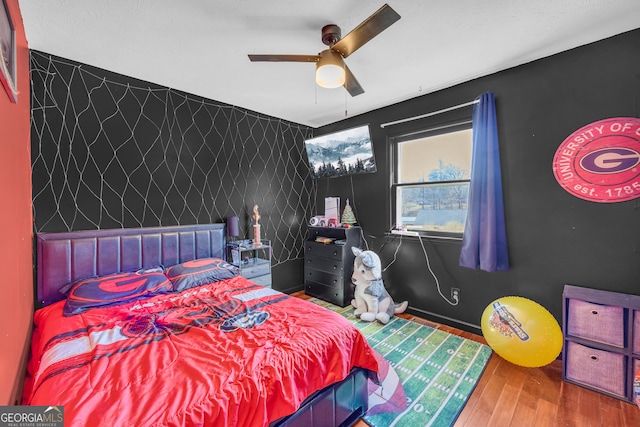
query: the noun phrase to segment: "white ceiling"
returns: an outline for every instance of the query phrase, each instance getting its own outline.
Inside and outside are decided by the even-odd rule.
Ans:
[[[317,54],[326,48],[321,39],[321,28],[328,23],[340,26],[344,36],[378,9],[385,1],[327,0],[310,2],[298,0],[117,0],[19,0],[29,47],[72,60],[305,125],[317,127],[345,119],[345,110],[352,116],[441,89],[640,27],[640,0],[388,0],[390,6],[401,15],[401,19],[344,60],[366,92],[351,98],[343,88],[325,89],[314,85],[314,63],[251,63],[246,54]]]

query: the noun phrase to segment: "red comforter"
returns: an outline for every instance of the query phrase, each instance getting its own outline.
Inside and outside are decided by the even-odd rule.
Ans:
[[[150,426],[155,425],[260,426],[294,412],[308,395],[346,377],[353,367],[362,367],[375,371],[379,368],[373,351],[359,331],[340,315],[307,302],[252,283],[241,276],[174,294],[160,295],[144,300],[111,307],[94,308],[84,313],[69,317],[62,316],[62,301],[36,311],[31,357],[23,404],[64,406],[66,425]]]

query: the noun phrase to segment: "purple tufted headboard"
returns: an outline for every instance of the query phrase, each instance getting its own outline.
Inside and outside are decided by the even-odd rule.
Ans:
[[[225,246],[226,241],[225,224],[212,224],[126,229],[110,229],[37,234],[36,239],[37,265],[37,298],[42,307],[65,298],[58,290],[67,284],[84,277],[99,276],[121,272],[132,271],[161,264],[168,266],[189,260],[207,257],[214,257],[226,259]]]

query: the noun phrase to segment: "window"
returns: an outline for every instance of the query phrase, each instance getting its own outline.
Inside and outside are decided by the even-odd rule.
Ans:
[[[395,164],[393,191],[395,206],[394,220],[396,227],[414,231],[426,231],[433,235],[450,236],[460,236],[463,232],[467,213],[472,153],[472,130],[468,121],[462,125],[447,127],[445,132],[432,130],[394,138],[393,143]]]

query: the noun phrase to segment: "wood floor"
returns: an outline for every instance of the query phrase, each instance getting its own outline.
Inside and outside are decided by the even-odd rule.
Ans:
[[[524,368],[506,361],[494,353],[468,402],[454,425],[456,427],[481,427],[485,426],[498,427],[508,426],[527,427],[566,426],[585,427],[640,426],[640,410],[637,406],[563,381],[561,362],[556,360],[552,364],[539,368]],[[462,337],[487,344],[483,337],[447,326],[434,323],[412,315],[400,314],[399,317],[428,325]],[[291,295],[304,299],[310,298],[301,291]],[[364,421],[358,421],[354,427],[368,427]]]

